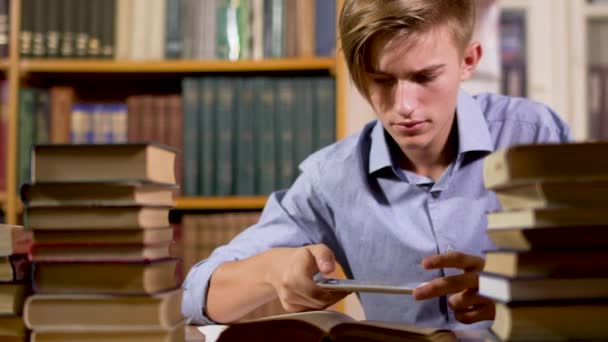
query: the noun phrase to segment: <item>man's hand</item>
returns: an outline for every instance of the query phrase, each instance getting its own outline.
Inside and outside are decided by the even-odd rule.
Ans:
[[[321,244],[281,250],[282,258],[277,258],[277,262],[267,274],[266,280],[275,290],[284,309],[289,312],[294,312],[323,309],[335,303],[350,293],[347,292],[334,292],[318,287],[313,280],[313,276],[320,271],[324,275],[330,275],[335,269],[335,257],[332,251],[326,246]]]
[[[484,320],[490,320],[494,319],[495,313],[495,307],[493,301],[477,294],[479,277],[478,273],[482,270],[485,263],[484,259],[479,257],[458,252],[450,252],[446,254],[434,255],[426,258],[422,260],[422,265],[425,269],[456,268],[463,270],[463,274],[454,276],[444,277],[438,278],[423,284],[416,288],[413,295],[416,300],[428,299],[451,294],[448,300],[449,307],[454,311],[456,319],[461,322],[469,324]]]

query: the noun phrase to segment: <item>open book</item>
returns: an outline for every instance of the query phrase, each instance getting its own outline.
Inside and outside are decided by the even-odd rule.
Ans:
[[[400,341],[416,341],[451,342],[456,341],[456,336],[452,331],[444,329],[426,328],[398,323],[374,321],[357,321],[345,314],[326,310],[287,314],[269,317],[246,322],[236,323],[228,326],[220,332],[217,338],[217,342],[252,341],[258,337],[266,342],[281,341],[305,342],[332,341]],[[202,326],[201,331],[207,334],[206,341],[213,341],[213,332],[217,333],[217,329],[209,329]]]

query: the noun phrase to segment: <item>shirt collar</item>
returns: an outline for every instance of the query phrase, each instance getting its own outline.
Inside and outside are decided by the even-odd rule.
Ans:
[[[460,90],[458,97],[456,113],[459,147],[458,151],[459,155],[472,151],[493,151],[493,146],[488,126],[479,104],[476,100],[463,90]],[[369,159],[369,173],[371,174],[381,169],[388,167],[394,168],[387,139],[391,137],[385,137],[384,129],[380,121],[376,121],[371,133],[371,143]]]

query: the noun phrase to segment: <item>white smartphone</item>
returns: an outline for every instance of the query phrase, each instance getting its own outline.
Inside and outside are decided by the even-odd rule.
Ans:
[[[412,287],[405,285],[399,285],[385,284],[368,281],[362,281],[350,279],[345,279],[327,278],[320,276],[315,276],[314,280],[319,287],[335,291],[363,292],[384,293],[407,294],[412,294],[414,289]]]

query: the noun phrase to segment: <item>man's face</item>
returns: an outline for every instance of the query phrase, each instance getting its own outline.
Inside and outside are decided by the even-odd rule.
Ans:
[[[437,29],[432,31],[409,37],[399,36],[377,40],[371,45],[369,64],[367,72],[369,100],[384,127],[404,152],[422,153],[438,153],[442,151],[449,135],[454,118],[458,93],[461,81],[471,76],[479,55],[473,56],[473,63],[467,54],[480,52],[479,45],[470,45],[462,56],[449,31],[445,29]]]

